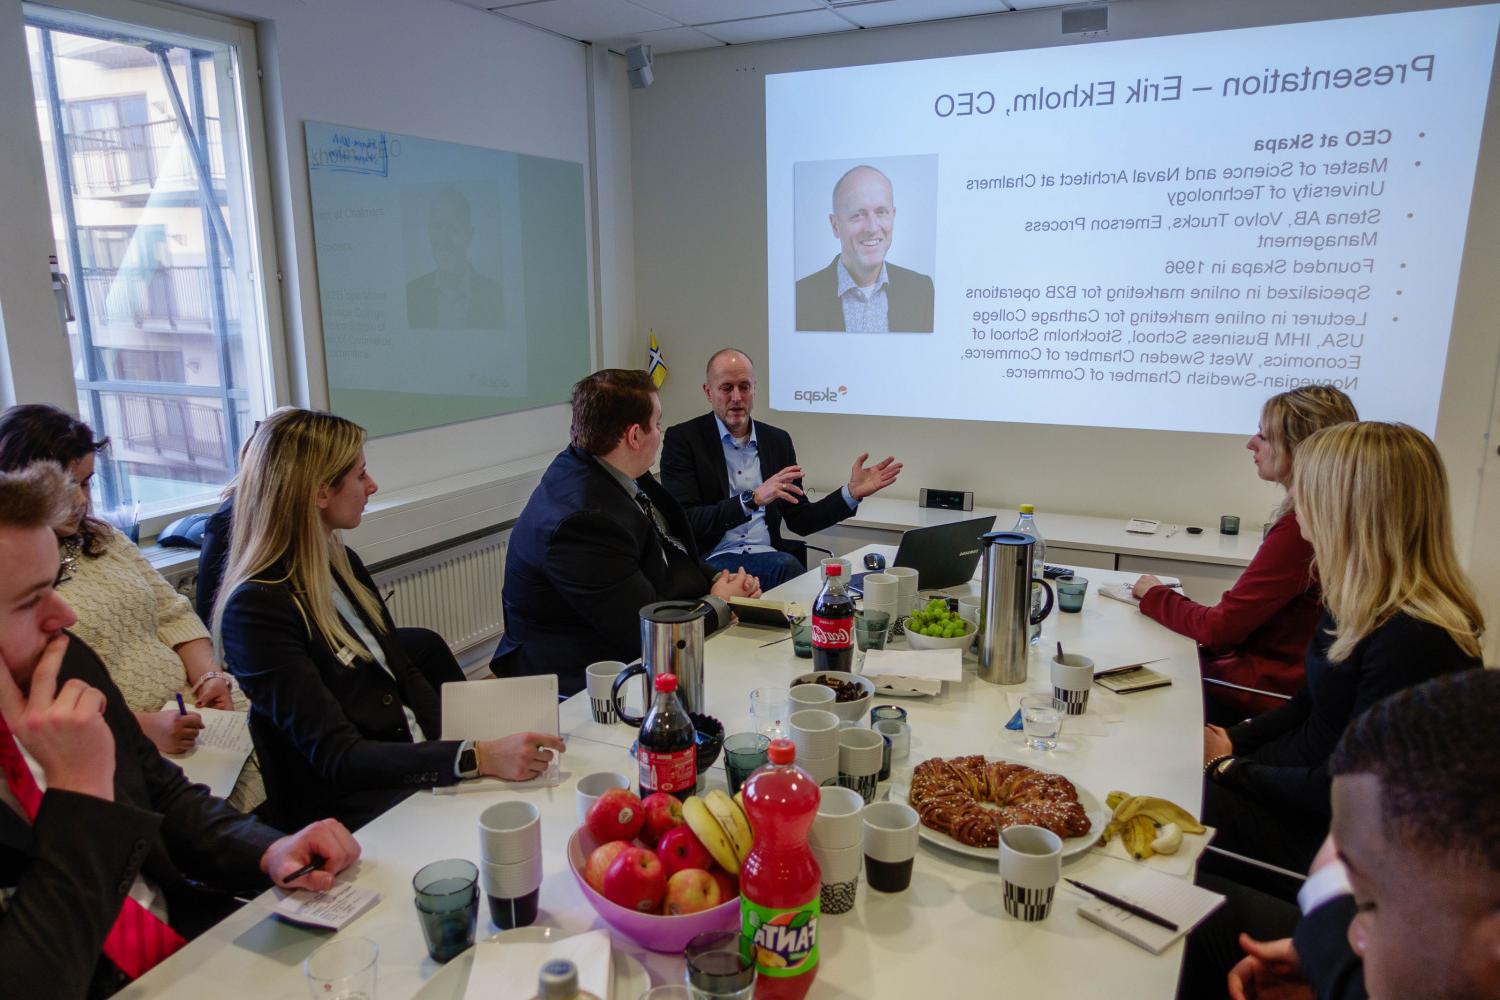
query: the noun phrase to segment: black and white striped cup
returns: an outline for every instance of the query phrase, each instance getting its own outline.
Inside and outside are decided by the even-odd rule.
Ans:
[[[1073,716],[1085,714],[1094,677],[1094,662],[1089,657],[1070,653],[1060,656],[1053,656],[1051,663],[1051,680],[1054,704],[1068,715]]]
[[[1056,886],[1061,876],[1062,841],[1057,835],[1041,827],[1028,825],[1015,825],[1000,831],[999,869],[1003,884],[1004,906],[1009,915],[1019,920],[1031,922],[1043,920],[1049,915]]]
[[[619,721],[612,696],[612,689],[616,676],[627,666],[621,661],[601,661],[589,665],[586,669],[586,679],[592,719],[595,723],[606,724],[613,724]]]

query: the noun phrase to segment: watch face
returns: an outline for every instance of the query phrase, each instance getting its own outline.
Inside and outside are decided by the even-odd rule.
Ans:
[[[463,751],[460,756],[460,771],[466,775],[477,773],[477,751],[471,748]]]

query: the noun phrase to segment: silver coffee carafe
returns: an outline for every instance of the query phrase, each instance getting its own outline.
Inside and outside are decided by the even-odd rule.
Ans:
[[[1023,532],[995,531],[981,535],[982,565],[979,632],[980,638],[979,677],[994,684],[1020,684],[1026,682],[1031,626],[1039,624],[1053,608],[1054,595],[1050,585],[1032,576],[1032,561],[1036,538]],[[1034,583],[1044,587],[1044,606],[1033,616],[1031,595]]]
[[[703,601],[662,601],[646,605],[640,609],[642,661],[628,667],[617,675],[612,688],[612,697],[617,714],[623,722],[638,728],[652,703],[655,677],[661,674],[674,674],[677,678],[677,693],[688,713],[701,713],[704,703],[704,662],[705,622],[711,608]],[[625,707],[624,687],[629,677],[643,675],[643,709],[641,715],[630,714]]]

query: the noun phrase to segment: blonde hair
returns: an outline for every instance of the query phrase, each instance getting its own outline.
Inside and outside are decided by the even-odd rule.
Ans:
[[[1343,661],[1360,641],[1400,612],[1444,629],[1463,652],[1478,657],[1484,620],[1470,585],[1459,566],[1451,535],[1448,488],[1443,462],[1433,442],[1424,433],[1404,424],[1369,422],[1344,423],[1315,432],[1295,451],[1293,489],[1299,521],[1313,548],[1325,605],[1336,622],[1328,655],[1331,662]]]
[[[265,582],[288,583],[311,623],[336,648],[350,648],[364,660],[372,657],[338,613],[332,597],[336,579],[344,583],[376,632],[385,631],[383,608],[376,595],[355,577],[340,535],[325,529],[316,502],[320,487],[336,487],[357,463],[366,438],[365,431],[352,422],[326,412],[287,408],[270,415],[251,438],[236,482],[234,511],[227,564],[212,616],[213,634],[220,637],[224,608],[237,587],[280,563],[282,574]]]
[[[1263,406],[1260,419],[1260,431],[1263,438],[1285,465],[1289,479],[1297,447],[1312,434],[1323,428],[1359,420],[1355,405],[1346,394],[1332,385],[1319,384],[1298,387],[1270,397]],[[1278,519],[1293,507],[1289,494],[1275,509],[1272,519]]]

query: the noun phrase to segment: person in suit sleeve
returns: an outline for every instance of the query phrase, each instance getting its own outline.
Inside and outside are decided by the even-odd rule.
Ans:
[[[498,677],[555,673],[564,695],[582,690],[586,665],[600,660],[632,661],[641,655],[639,609],[658,600],[705,600],[711,607],[710,632],[729,624],[728,598],[760,595],[759,581],[742,569],[721,572],[701,561],[689,520],[671,494],[649,473],[661,443],[661,404],[655,385],[645,371],[606,369],[583,378],[572,389],[571,444],[553,459],[515,525],[508,546],[503,593],[505,632],[490,667]]]
[[[860,165],[845,173],[834,186],[829,223],[841,250],[828,265],[796,282],[796,330],[862,333],[932,333],[934,311],[934,286],[930,277],[888,262],[886,258],[892,241],[896,211],[891,181],[875,167]]]
[[[725,347],[709,358],[703,390],[713,411],[667,429],[661,464],[663,484],[685,509],[696,541],[712,566],[725,569],[742,565],[768,589],[805,571],[806,543],[782,537],[782,524],[803,537],[829,527],[854,514],[860,501],[894,482],[903,466],[891,457],[866,468],[867,453],[855,458],[848,482],[839,491],[814,502],[807,502],[792,440],[786,431],[752,418],[756,384],[753,362],[743,350]]]
[[[72,998],[107,996],[130,980],[125,967],[141,973],[232,907],[234,894],[260,891],[270,882],[322,891],[360,854],[359,845],[341,824],[324,820],[288,837],[195,786],[147,740],[105,667],[86,645],[64,632],[77,618],[55,589],[59,563],[53,527],[71,515],[66,477],[56,464],[44,463],[0,477],[0,649],[0,962],[6,995]],[[111,933],[119,923],[138,928],[143,921],[171,943],[149,955]],[[289,882],[286,877],[318,858],[320,867]]]
[[[339,532],[356,528],[377,485],[365,467],[363,428],[332,414],[291,408],[271,415],[254,435],[238,480],[229,559],[213,619],[226,664],[251,701],[250,729],[261,758],[271,816],[294,821],[331,816],[356,829],[416,790],[483,776],[522,781],[540,774],[550,761],[543,748],[562,752],[562,741],[548,734],[519,733],[487,741],[439,740],[439,697],[407,658],[372,580],[357,556],[343,545]]]

